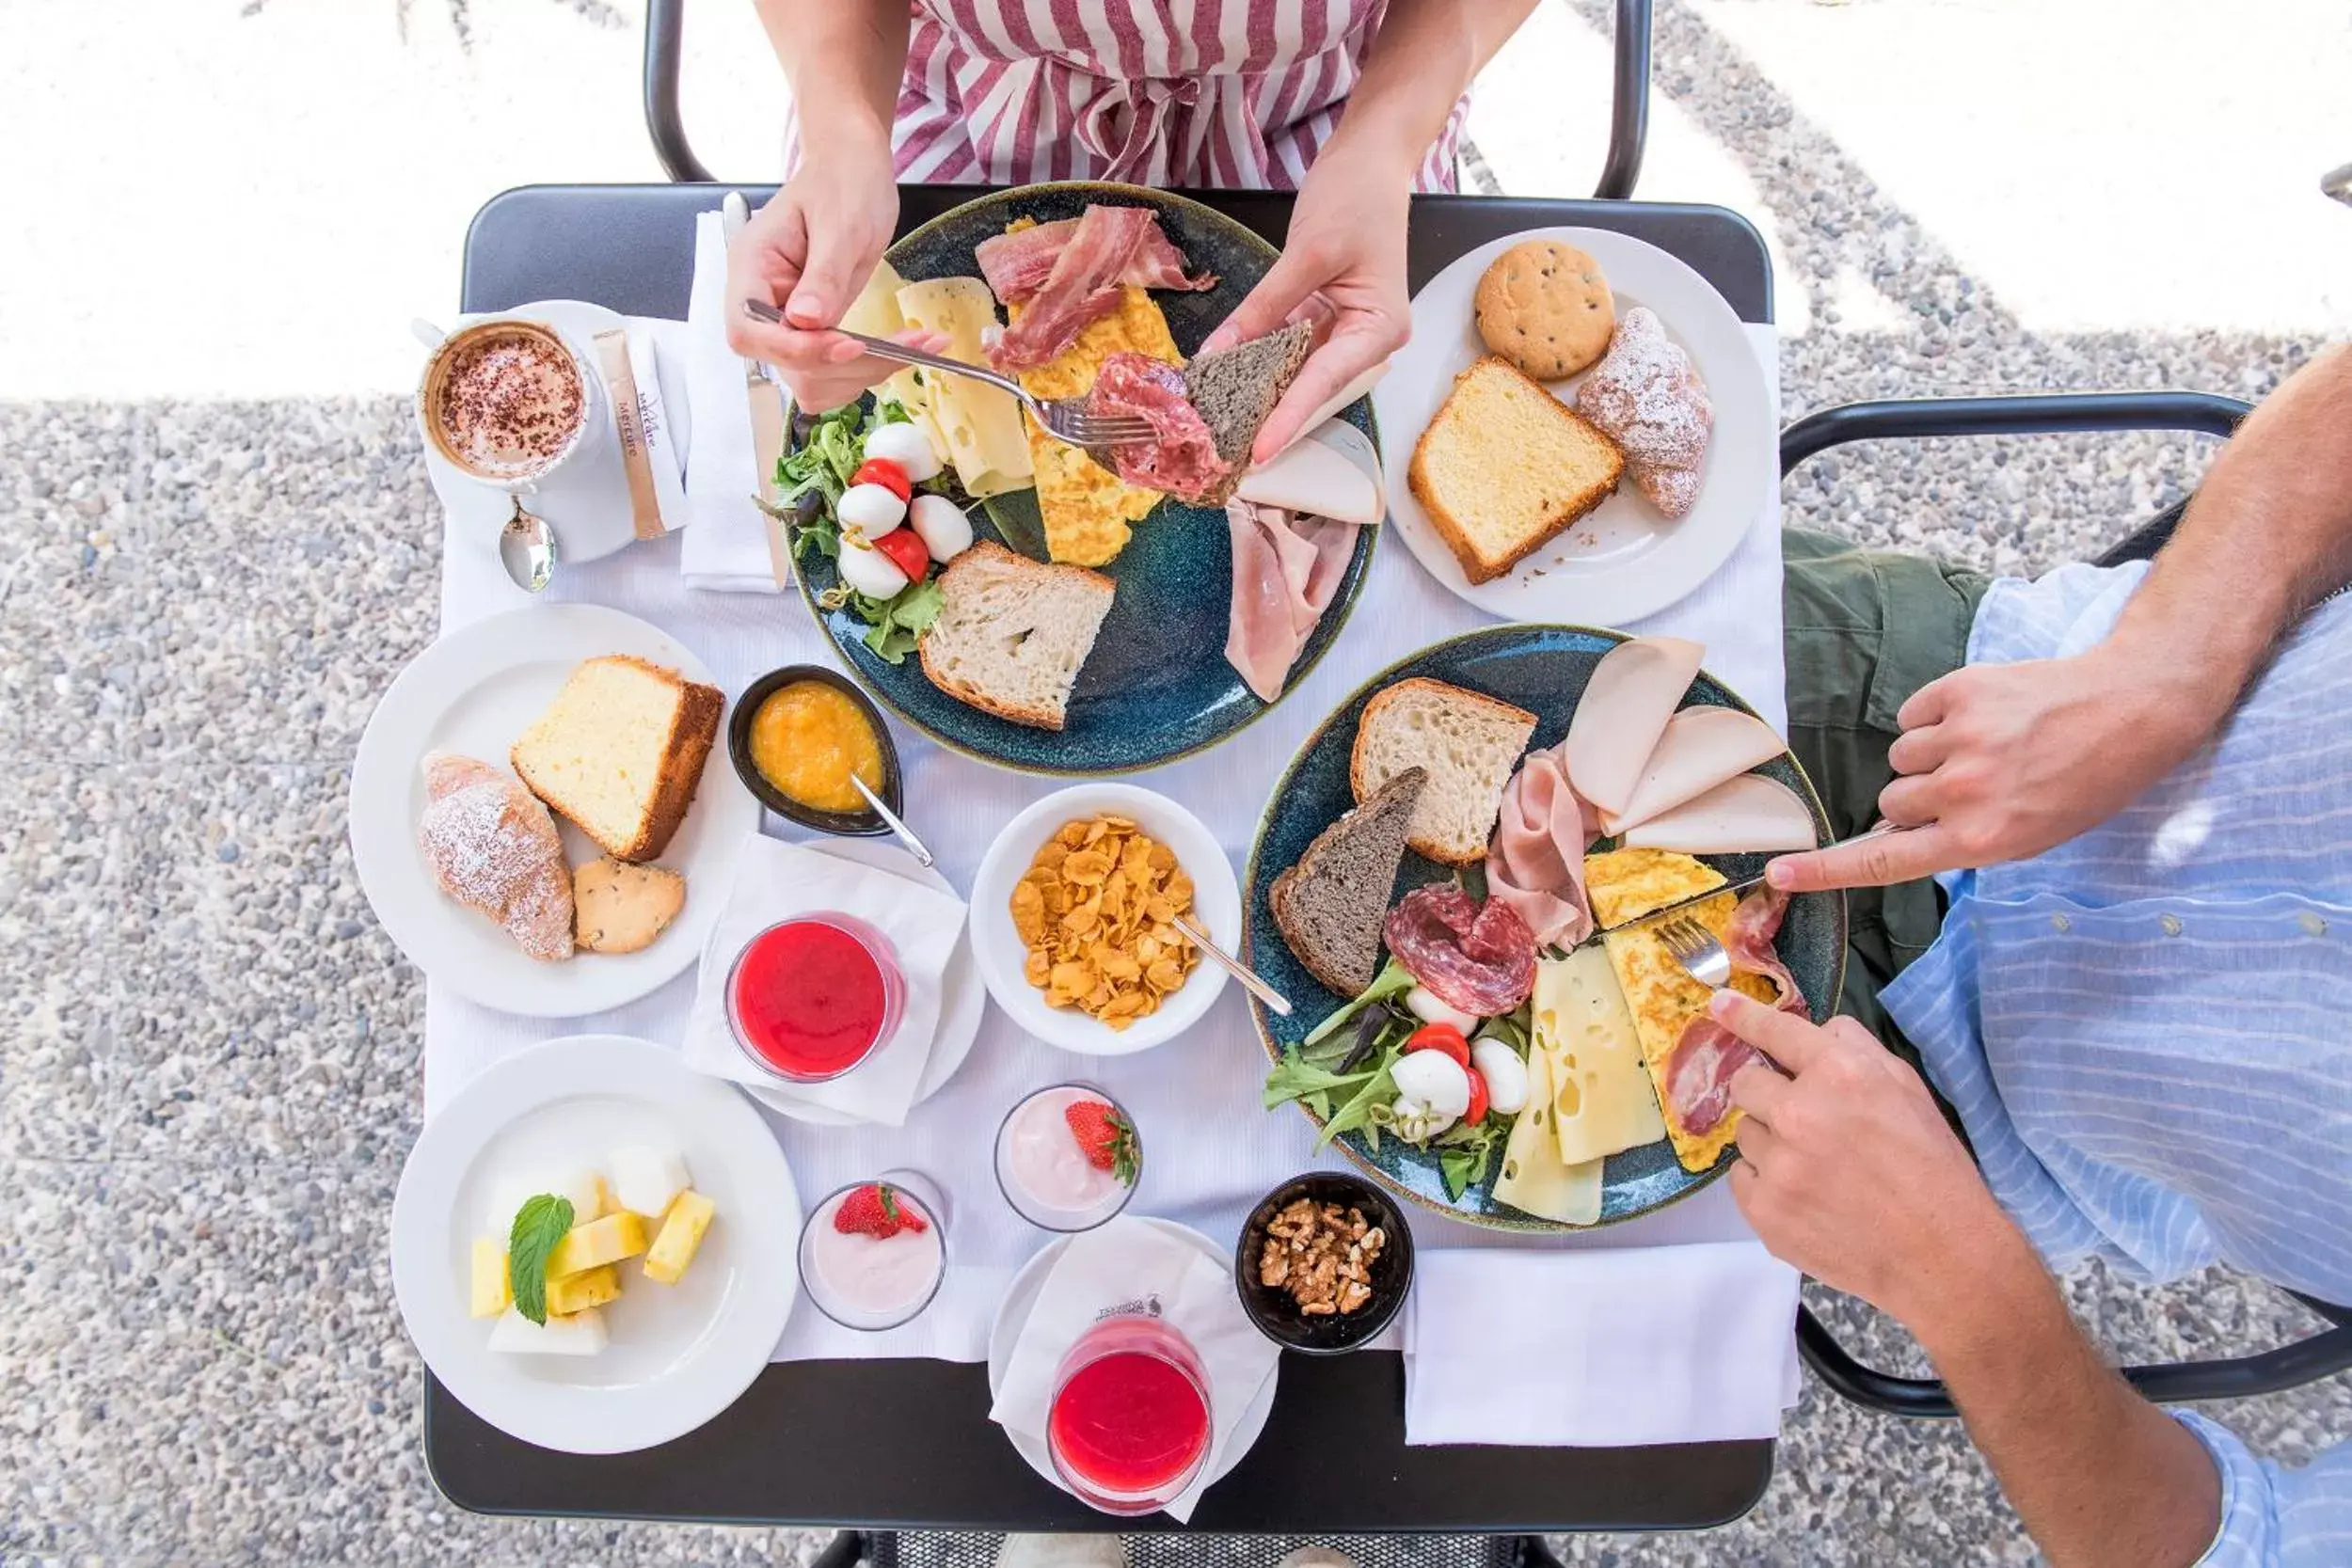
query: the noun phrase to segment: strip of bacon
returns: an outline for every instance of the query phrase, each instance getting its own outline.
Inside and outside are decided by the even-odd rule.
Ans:
[[[976,260],[988,285],[1001,302],[1008,304],[1024,302],[1043,285],[1068,239],[1078,226],[1078,219],[1064,219],[1038,224],[1024,230],[996,235],[981,242],[976,248]]]
[[[1664,1075],[1668,1101],[1677,1123],[1692,1133],[1703,1135],[1720,1124],[1731,1109],[1729,1087],[1732,1077],[1748,1063],[1769,1059],[1703,1012],[1689,1022],[1666,1061]],[[1761,974],[1772,982],[1778,992],[1777,1008],[1809,1019],[1810,1010],[1791,974],[1778,957],[1772,944],[1786,912],[1788,894],[1767,885],[1749,895],[1735,911],[1725,942],[1735,971]]]
[[[998,291],[1009,304],[1023,304],[1021,314],[1008,325],[990,356],[993,366],[1003,372],[1032,369],[1053,359],[1069,347],[1085,326],[1120,307],[1122,284],[1145,278],[1144,286],[1168,287],[1164,280],[1172,257],[1177,277],[1182,277],[1181,258],[1157,228],[1157,215],[1151,208],[1090,205],[1068,231],[1057,235],[1059,247],[1046,275],[1023,300]],[[1009,282],[1025,283],[1036,263],[1034,255],[1020,247],[995,253],[995,270]],[[1052,226],[1042,225],[1006,238],[1020,242]]]

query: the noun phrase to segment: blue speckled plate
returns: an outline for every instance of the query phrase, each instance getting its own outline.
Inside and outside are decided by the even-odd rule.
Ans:
[[[1150,768],[1206,748],[1234,734],[1267,710],[1223,657],[1231,594],[1230,531],[1223,512],[1188,507],[1168,499],[1135,527],[1131,544],[1104,572],[1118,582],[1116,598],[1073,692],[1065,729],[1057,733],[1016,725],[955,701],[932,687],[914,656],[896,667],[877,658],[861,641],[866,626],[848,611],[818,610],[816,597],[835,582],[830,562],[811,562],[800,576],[803,598],[836,643],[854,676],[897,715],[943,745],[995,765],[1030,772],[1101,776]],[[976,199],[911,232],[886,252],[889,262],[908,280],[978,274],[975,247],[1019,216],[1048,220],[1080,215],[1089,202],[1150,205],[1192,270],[1216,273],[1218,286],[1201,293],[1154,292],[1177,345],[1188,356],[1244,297],[1279,254],[1262,236],[1207,207],[1164,192],[1092,182],[1029,186]],[[1337,638],[1365,578],[1380,528],[1365,528],[1332,603],[1289,673],[1286,691],[1301,681]],[[977,531],[1041,560],[1044,554],[1033,491],[991,501]],[[1378,441],[1367,398],[1343,416]]]
[[[1277,1057],[1345,1000],[1318,983],[1294,957],[1274,921],[1266,895],[1275,877],[1296,861],[1315,835],[1355,803],[1349,781],[1351,749],[1363,705],[1374,693],[1402,679],[1422,675],[1483,692],[1540,715],[1530,749],[1551,746],[1563,738],[1595,665],[1625,634],[1574,626],[1514,625],[1474,631],[1423,649],[1369,679],[1308,738],[1271,795],[1245,872],[1244,960],[1295,1004],[1291,1018],[1275,1018],[1253,1001],[1251,1013],[1270,1055]],[[1375,1154],[1356,1132],[1335,1142],[1365,1173],[1409,1200],[1454,1218],[1497,1229],[1548,1232],[1578,1228],[1528,1215],[1492,1196],[1493,1173],[1457,1199],[1448,1198],[1437,1156],[1385,1137]],[[1842,987],[1847,937],[1846,903],[1842,894],[1815,894],[1794,899],[1778,937],[1777,948],[1820,1021],[1833,1012]],[[1729,1151],[1707,1173],[1685,1172],[1663,1139],[1607,1159],[1600,1224],[1625,1220],[1677,1200],[1717,1178],[1734,1156]],[[1811,801],[1821,842],[1831,833],[1814,788],[1792,756],[1785,754],[1761,769]],[[1681,705],[1747,706],[1736,694],[1702,671]],[[1701,856],[1733,881],[1759,874],[1769,855]],[[1407,852],[1399,890],[1450,876],[1450,870]]]

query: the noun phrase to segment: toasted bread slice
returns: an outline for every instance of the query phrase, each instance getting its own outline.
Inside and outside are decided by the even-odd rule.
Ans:
[[[1351,755],[1351,784],[1359,802],[1367,802],[1393,778],[1410,768],[1426,768],[1429,781],[1418,797],[1406,836],[1411,849],[1445,863],[1467,864],[1483,859],[1500,811],[1502,793],[1535,729],[1537,716],[1491,697],[1432,679],[1416,677],[1392,684],[1371,697],[1362,712]]]
[[[1411,490],[1472,583],[1493,581],[1601,503],[1615,490],[1625,469],[1624,453],[1602,432],[1502,358],[1488,356],[1458,375],[1453,390],[1416,445],[1407,473]]]
[[[574,822],[604,851],[619,862],[644,862],[660,854],[686,816],[716,734],[725,697],[720,689],[683,679],[678,672],[632,656],[607,656],[587,660],[574,670],[551,706],[515,741],[509,761],[525,784],[552,810]]]
[[[1390,779],[1369,800],[1346,813],[1320,832],[1296,862],[1278,876],[1268,890],[1269,907],[1288,946],[1318,982],[1350,998],[1373,985],[1378,968],[1384,920],[1406,847],[1406,831],[1429,775],[1422,768],[1410,768]]]
[[[1013,722],[1057,731],[1063,728],[1071,691],[1114,599],[1114,580],[1091,569],[1036,562],[991,541],[982,541],[955,558],[938,578],[944,596],[942,610],[917,643],[924,671],[935,686],[959,701]]]

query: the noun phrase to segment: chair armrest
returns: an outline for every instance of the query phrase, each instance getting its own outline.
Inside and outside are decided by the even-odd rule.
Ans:
[[[869,1561],[869,1538],[866,1532],[853,1529],[844,1529],[836,1532],[811,1561],[809,1568],[858,1568],[859,1564]],[[652,0],[656,6],[664,4],[667,0]]]
[[[1780,445],[1783,475],[1827,448],[1863,439],[2110,431],[2186,430],[2227,437],[2252,406],[2238,399],[2197,391],[2163,390],[2140,392],[2047,394],[1943,399],[1883,400],[1836,405],[1804,416],[1783,429]]]
[[[673,182],[710,182],[713,177],[693,152],[683,127],[678,103],[684,0],[647,0],[643,73],[643,101],[647,126],[658,158]]]
[[[2287,1292],[2333,1325],[2306,1338],[2272,1350],[2231,1358],[2122,1368],[2122,1375],[2151,1402],[2165,1403],[2251,1397],[2290,1389],[2352,1368],[2352,1311],[2291,1291]],[[1866,1366],[1850,1354],[1808,1308],[1799,1307],[1796,1332],[1803,1358],[1824,1384],[1846,1400],[1884,1414],[1931,1418],[1950,1418],[1958,1413],[1941,1380],[1899,1377]]]
[[[1617,0],[1613,35],[1613,71],[1610,143],[1603,172],[1595,191],[1596,199],[1630,199],[1639,176],[1645,149],[1650,91],[1653,22],[1652,0]]]

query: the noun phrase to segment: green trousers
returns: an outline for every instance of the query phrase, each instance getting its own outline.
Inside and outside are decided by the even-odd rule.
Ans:
[[[1863,832],[1876,819],[1878,797],[1893,775],[1886,756],[1900,728],[1896,716],[1912,693],[1963,663],[1970,625],[1991,579],[1979,573],[1916,554],[1862,549],[1827,535],[1790,530],[1784,534],[1787,688],[1791,748],[1827,805],[1833,830],[1840,838]],[[1851,950],[1839,1011],[1854,1016],[1916,1068],[1917,1055],[1879,1006],[1879,991],[1934,941],[1943,918],[1942,895],[1931,881],[1850,892]]]

